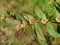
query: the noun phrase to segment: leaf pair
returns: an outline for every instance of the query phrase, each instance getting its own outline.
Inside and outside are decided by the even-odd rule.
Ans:
[[[34,30],[36,34],[36,36],[38,40],[38,42],[42,45],[48,45],[48,44],[45,38],[41,28],[39,24],[37,23],[36,23],[32,26],[34,26]]]

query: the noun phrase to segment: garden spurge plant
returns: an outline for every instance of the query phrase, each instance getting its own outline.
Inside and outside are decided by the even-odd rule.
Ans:
[[[0,1],[1,6],[0,4],[0,6],[5,8],[7,8],[3,10],[1,9],[3,11],[0,11],[0,45],[58,45],[58,40],[60,37],[60,36],[59,32],[56,31],[58,31],[60,27],[56,27],[60,24],[60,1],[58,0],[12,0],[14,1],[10,0],[3,0],[5,1],[1,0]],[[60,45],[60,41],[59,40],[59,45]]]

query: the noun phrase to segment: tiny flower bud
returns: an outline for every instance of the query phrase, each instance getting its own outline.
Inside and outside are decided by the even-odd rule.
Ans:
[[[21,25],[22,28],[25,28],[27,24],[26,20],[25,22],[24,20],[23,23]]]
[[[46,24],[48,20],[47,18],[43,18],[41,21],[41,23]]]
[[[56,20],[59,24],[60,20],[60,16],[57,16]]]
[[[48,3],[52,5],[53,5],[54,1],[55,0],[52,0]]]
[[[29,22],[30,24],[34,24],[35,23],[35,19],[31,18],[33,19],[30,19]]]
[[[1,18],[1,20],[5,20],[4,19],[6,15],[2,15]]]

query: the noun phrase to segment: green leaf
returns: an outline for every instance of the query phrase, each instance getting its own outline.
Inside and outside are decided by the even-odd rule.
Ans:
[[[2,11],[1,13],[0,11],[0,18],[3,14]]]
[[[48,45],[43,33],[41,28],[39,24],[37,23],[34,24],[34,29],[38,39],[38,42],[42,45],[46,45],[44,44]]]
[[[48,21],[46,25],[47,29],[48,32],[50,36],[55,38],[59,36],[57,36],[57,31],[56,33],[54,26],[52,22]]]
[[[8,26],[12,26],[12,23],[8,17],[7,18],[6,16],[5,21]]]
[[[36,15],[39,19],[46,18],[46,16],[41,9],[37,6],[35,6],[35,13]]]

